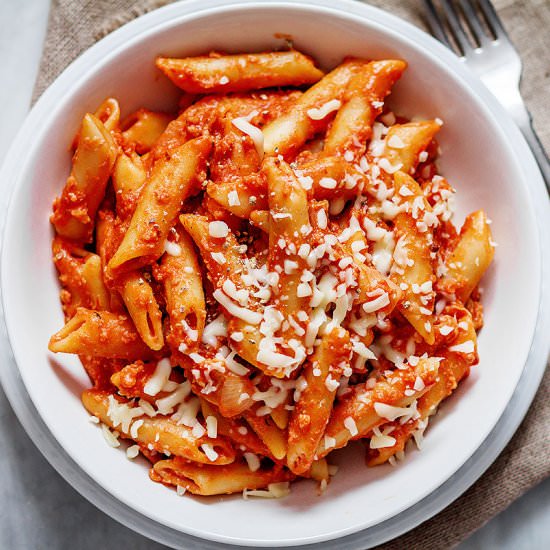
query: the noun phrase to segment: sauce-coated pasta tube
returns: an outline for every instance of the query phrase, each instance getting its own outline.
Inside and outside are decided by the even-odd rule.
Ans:
[[[122,122],[122,134],[126,142],[134,146],[137,153],[142,154],[148,153],[165,130],[167,126],[174,117],[166,113],[158,112],[154,112],[147,109],[140,109],[128,117]]]
[[[267,125],[263,129],[265,153],[269,155],[276,154],[284,155],[294,152],[316,133],[327,127],[330,120],[330,114],[337,110],[341,105],[341,99],[348,83],[359,68],[365,65],[366,61],[353,59],[343,63],[326,75],[317,83],[306,91],[289,111]]]
[[[113,187],[116,198],[116,211],[119,219],[126,221],[130,218],[136,207],[140,191],[146,180],[147,174],[141,157],[134,152],[127,153],[121,152],[117,159],[113,170],[112,179]]]
[[[447,270],[443,284],[447,286],[447,281],[453,281],[453,289],[459,298],[465,303],[471,293],[478,284],[494,257],[494,246],[488,221],[483,210],[478,210],[467,217],[460,233],[460,238],[456,246],[445,262]]]
[[[292,318],[292,322],[287,329],[280,331],[286,342],[293,340],[301,344],[302,351],[307,324],[299,319],[298,312],[304,312],[301,317],[308,316],[311,310],[310,302],[313,292],[310,282],[302,282],[303,271],[308,269],[307,259],[300,253],[302,245],[306,244],[307,236],[312,230],[309,219],[307,195],[287,163],[276,158],[267,158],[262,166],[267,178],[270,216],[268,268],[270,272],[279,271],[278,282],[273,302],[275,309],[286,319]],[[261,368],[266,374],[278,377],[288,376],[292,371],[299,367],[305,357],[305,349],[301,355],[296,343],[291,349],[287,344],[283,353],[290,360],[288,365],[281,367],[277,357],[271,357],[276,350],[275,346],[268,341],[268,336],[264,335],[257,359],[262,364]]]
[[[357,159],[366,149],[366,143],[372,133],[372,126],[376,118],[382,111],[384,100],[406,68],[406,62],[399,60],[382,60],[371,62],[362,68],[350,81],[344,96],[344,104],[339,110],[326,136],[323,152],[328,155],[351,153]]]
[[[159,57],[156,61],[156,65],[178,87],[189,93],[203,93],[238,92],[263,88],[283,86],[297,86],[314,83],[323,76],[323,72],[316,68],[312,60],[308,57],[295,50],[284,52],[273,52],[252,54],[226,55],[212,54],[208,56],[191,57],[180,59]]]
[[[258,416],[254,410],[245,411],[243,415],[247,422],[269,450],[270,455],[277,460],[282,460],[286,456],[287,448],[287,439],[286,430],[281,430],[269,415]]]
[[[249,273],[246,257],[232,232],[224,222],[209,221],[207,217],[194,214],[184,214],[179,217],[182,224],[200,250],[211,280],[216,289],[213,296],[220,304],[225,311],[228,322],[228,334],[238,333],[244,336],[238,341],[233,339],[232,347],[241,358],[258,367],[262,364],[257,359],[259,343],[262,337],[259,331],[259,325],[262,319],[261,306],[258,299],[249,293],[249,286],[245,282]]]
[[[162,321],[162,313],[151,286],[145,279],[142,273],[135,271],[123,275],[120,280],[120,293],[137,331],[144,342],[153,350],[160,350],[164,345],[164,339]]]
[[[176,218],[184,200],[194,192],[196,184],[202,181],[208,153],[211,147],[211,141],[207,138],[197,138],[186,143],[174,151],[168,160],[157,164],[145,184],[125,235],[118,249],[109,262],[108,269],[112,274],[119,274],[151,263],[161,256],[167,235]]]
[[[397,453],[404,450],[406,444],[413,436],[420,449],[424,432],[428,425],[429,418],[434,414],[442,401],[451,395],[461,381],[469,372],[470,366],[477,361],[474,344],[471,352],[443,351],[444,357],[440,364],[436,381],[431,388],[417,400],[417,417],[409,419],[403,423],[399,420],[386,423],[382,430],[392,438],[383,442],[384,446],[372,445],[367,454],[367,463],[370,467],[384,463]],[[465,348],[477,340],[476,334],[470,313],[463,307],[454,304],[445,308],[444,313],[458,319],[461,325],[454,330],[457,334],[450,343],[454,349]],[[391,431],[386,428],[391,427]]]
[[[409,321],[429,345],[435,342],[433,311],[435,294],[433,288],[435,277],[430,253],[433,240],[430,226],[428,226],[427,221],[431,223],[434,219],[431,208],[425,199],[421,189],[414,179],[403,172],[396,172],[394,178],[396,193],[403,198],[403,203],[406,207],[406,211],[399,213],[395,220],[395,226],[398,232],[399,236],[394,253],[394,263],[391,270],[391,278],[398,284],[403,291],[403,300],[398,307],[403,316]]]
[[[57,236],[52,243],[53,259],[59,275],[59,280],[63,288],[60,294],[66,318],[73,317],[78,307],[84,307],[92,309],[105,310],[109,309],[110,300],[108,291],[105,286],[102,277],[101,258],[96,254],[91,253],[72,242]]]
[[[120,119],[120,107],[118,101],[114,98],[107,98],[97,109],[94,114],[103,124],[106,129],[110,132],[118,130]]]
[[[99,119],[93,115],[88,113],[83,119],[71,172],[60,197],[55,200],[51,220],[58,234],[64,237],[81,242],[90,242],[92,238],[96,212],[104,196],[107,183],[114,165],[117,155],[117,146],[112,136]]]
[[[48,348],[53,352],[85,354],[108,358],[120,358],[132,360],[151,358],[155,356],[154,352],[143,342],[130,318],[126,315],[112,313],[105,311],[94,311],[80,307],[64,327],[51,337]]]
[[[430,144],[441,127],[439,123],[433,120],[427,120],[394,125],[390,127],[386,137],[384,150],[382,155],[389,163],[395,169],[409,174],[413,173],[419,162],[419,156]]]
[[[85,390],[82,395],[82,402],[88,411],[106,425],[117,430],[126,437],[133,439],[144,447],[148,447],[160,453],[167,453],[203,464],[231,464],[235,458],[235,453],[229,441],[223,437],[210,438],[205,435],[198,437],[193,434],[191,429],[165,416],[158,415],[150,418],[140,406],[134,406],[131,402],[121,401],[110,393],[94,390]]]
[[[317,452],[317,457],[324,457],[333,450],[345,446],[349,440],[364,437],[374,428],[385,422],[384,418],[379,415],[375,404],[380,403],[394,407],[405,408],[422,395],[436,382],[440,359],[428,358],[421,358],[415,367],[403,370],[397,370],[387,377],[379,379],[369,388],[370,383],[361,384],[355,387],[338,402],[334,408],[323,438],[320,443]],[[414,389],[417,378],[421,379],[423,386],[419,391]],[[409,389],[407,396],[404,391]]]
[[[206,306],[201,273],[197,256],[189,235],[181,228],[176,229],[177,241],[168,241],[167,246],[167,252],[162,256],[160,278],[164,286],[166,298],[166,308],[170,321],[170,333],[168,341],[173,350],[178,350],[183,346],[187,353],[195,351],[201,341],[206,318]]]
[[[262,489],[273,483],[278,483],[290,480],[292,476],[288,471],[278,468],[268,470],[258,469],[253,472],[245,462],[237,462],[224,466],[201,466],[176,458],[175,459],[163,460],[156,463],[151,470],[151,478],[156,481],[181,487],[193,494],[206,496],[228,494],[242,492],[246,489]]]
[[[300,476],[312,466],[317,448],[329,419],[336,391],[344,368],[349,365],[351,350],[349,335],[343,328],[334,328],[330,333],[325,335],[311,358],[305,366],[303,372],[307,385],[301,393],[300,398],[291,414],[288,430],[288,441],[287,464],[291,471]]]

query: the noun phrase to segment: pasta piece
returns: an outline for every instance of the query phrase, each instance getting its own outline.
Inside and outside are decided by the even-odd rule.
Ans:
[[[76,151],[73,160],[72,170],[61,195],[54,202],[51,220],[58,234],[64,237],[81,242],[90,242],[92,238],[96,212],[104,196],[107,183],[117,156],[117,145],[109,132],[98,118],[88,113],[83,119]]]
[[[135,153],[129,153],[121,152],[118,157],[115,164],[112,176],[112,181],[116,199],[116,211],[119,219],[126,221],[130,219],[136,207],[140,192],[146,180],[147,175],[145,167],[140,157]]]
[[[247,422],[269,450],[270,455],[277,460],[282,460],[286,456],[287,448],[287,440],[286,431],[280,429],[269,415],[262,416],[258,416],[254,410],[245,411],[243,415]]]
[[[402,172],[397,172],[394,176],[396,194],[403,198],[403,203],[406,207],[406,211],[399,213],[395,219],[395,223],[399,236],[394,253],[394,263],[391,270],[391,277],[403,290],[403,301],[398,305],[399,310],[429,345],[435,342],[433,310],[435,294],[432,287],[435,279],[430,252],[430,246],[433,241],[431,231],[428,226],[426,220],[431,223],[436,221],[426,200],[419,186],[413,178]]]
[[[318,132],[326,128],[330,120],[329,115],[340,107],[345,88],[354,75],[367,62],[353,58],[343,63],[326,75],[316,84],[306,91],[289,111],[267,125],[263,129],[265,154],[269,155],[278,154],[286,155],[295,153],[304,143]]]
[[[228,334],[239,333],[244,335],[241,341],[232,341],[232,347],[243,359],[257,367],[261,365],[257,359],[259,343],[262,337],[259,328],[262,317],[259,299],[252,297],[245,281],[249,277],[254,278],[247,267],[246,255],[242,252],[234,235],[225,224],[220,226],[216,225],[224,222],[211,222],[207,217],[191,214],[180,215],[180,221],[199,249],[208,270],[209,276],[216,289],[213,296],[220,304],[224,310],[228,321]],[[216,238],[210,234],[211,223],[215,223],[214,230],[221,226],[224,236]]]
[[[128,273],[123,275],[120,280],[120,292],[129,314],[133,321],[136,329],[143,341],[153,350],[159,350],[163,348],[164,344],[164,339],[162,321],[162,313],[151,286],[139,271]]]
[[[153,358],[155,354],[141,339],[129,317],[104,311],[94,311],[79,307],[74,315],[63,328],[51,337],[48,348],[53,352],[83,354],[106,358],[118,358],[130,360]]]
[[[106,129],[110,132],[113,132],[118,130],[120,118],[120,107],[118,101],[114,98],[107,98],[99,107],[94,114],[103,124]]]
[[[357,161],[366,149],[366,143],[371,136],[373,122],[382,111],[384,100],[391,90],[396,81],[400,78],[407,65],[403,60],[382,60],[369,62],[351,79],[344,95],[344,104],[337,114],[326,136],[323,152],[328,155],[337,155],[352,154]]]
[[[387,421],[376,412],[375,403],[381,403],[395,407],[403,408],[407,407],[424,394],[436,381],[440,358],[421,358],[414,368],[393,371],[387,378],[380,378],[369,390],[368,383],[363,384],[353,387],[349,393],[342,397],[334,408],[323,438],[320,443],[317,452],[317,457],[324,457],[333,450],[344,446],[352,439],[356,439],[366,436],[372,429]],[[421,390],[413,389],[418,376],[422,380],[423,386]],[[409,389],[408,396],[404,391]]]
[[[334,328],[331,332],[325,335],[311,358],[306,364],[302,374],[307,384],[293,410],[291,416],[288,431],[287,465],[292,472],[298,475],[302,475],[313,466],[316,451],[330,416],[335,395],[344,368],[349,365],[351,350],[349,335],[343,328]]]
[[[369,178],[352,166],[342,156],[325,156],[320,158],[301,163],[295,172],[302,184],[308,186],[308,196],[320,200],[350,199],[356,197],[364,191],[375,195],[376,191]]]
[[[221,414],[212,404],[201,398],[201,408],[204,419],[210,416],[216,418],[217,429],[218,433],[227,437],[240,447],[243,446],[247,450],[261,456],[269,456],[269,450],[265,446],[261,440],[250,427],[242,418],[227,418]]]
[[[445,262],[446,272],[443,283],[445,285],[452,281],[452,289],[457,295],[461,301],[465,303],[489,266],[494,256],[494,246],[488,221],[484,211],[478,210],[467,217],[460,233],[460,238],[454,249]]]
[[[156,166],[145,184],[136,209],[131,219],[130,224],[118,249],[109,262],[108,269],[113,275],[126,272],[151,263],[161,256],[168,232],[176,218],[184,200],[193,193],[196,185],[202,180],[208,154],[212,145],[208,138],[199,138],[188,142],[174,151],[167,161]]]
[[[238,92],[263,88],[283,86],[297,86],[314,83],[322,77],[323,73],[315,67],[312,59],[297,51],[293,50],[285,52],[273,52],[252,54],[224,55],[213,53],[208,56],[191,57],[180,59],[158,57],[155,64],[178,87],[189,93],[217,93]]]
[[[162,134],[173,117],[167,113],[155,112],[145,109],[139,109],[124,120],[122,124],[122,135],[125,141],[134,146],[137,153],[142,154],[149,152]]]
[[[57,236],[53,241],[52,248],[54,262],[59,274],[59,279],[62,286],[61,298],[66,318],[73,317],[78,307],[103,310],[109,309],[109,294],[103,282],[100,257],[81,248],[72,242]]]
[[[205,435],[198,437],[193,434],[191,429],[165,416],[148,417],[140,406],[134,406],[131,402],[121,401],[109,393],[95,390],[85,390],[82,395],[82,401],[86,409],[108,427],[116,429],[126,437],[134,440],[142,446],[147,447],[161,453],[167,453],[203,464],[211,464],[222,465],[232,463],[235,459],[235,453],[229,441],[224,437],[210,438]]]
[[[270,415],[276,426],[282,430],[287,429],[290,417],[289,411],[287,407],[289,406],[288,400],[271,411]]]
[[[177,241],[168,241],[166,246],[169,251],[162,256],[159,277],[164,286],[166,299],[166,308],[170,321],[170,334],[168,340],[173,350],[185,349],[186,354],[196,350],[201,341],[206,319],[206,306],[201,273],[197,256],[190,237],[180,228],[176,229]],[[171,247],[176,249],[170,253]]]
[[[384,463],[397,453],[404,450],[409,438],[414,437],[418,447],[420,448],[424,432],[428,424],[429,419],[436,411],[440,403],[451,395],[461,381],[469,372],[470,366],[478,361],[475,353],[451,352],[442,352],[446,356],[441,362],[435,384],[419,398],[417,404],[418,418],[412,418],[403,424],[397,420],[384,425],[384,431],[388,432],[387,427],[392,426],[390,434],[395,441],[394,445],[368,449],[367,462],[368,466],[374,466]],[[476,335],[471,316],[467,310],[457,305],[453,305],[445,309],[445,313],[458,318],[460,323],[465,323],[467,328],[457,328],[458,335],[452,343],[453,347],[457,346],[461,347],[476,342]],[[419,382],[419,386],[424,382]]]
[[[160,482],[183,488],[193,494],[206,496],[239,493],[249,489],[259,489],[268,487],[271,483],[280,483],[290,480],[293,476],[287,471],[276,467],[269,470],[259,469],[253,472],[245,462],[237,462],[224,466],[201,466],[174,457],[174,459],[158,461],[151,470],[151,479]]]
[[[271,273],[278,268],[282,268],[279,274],[274,306],[286,321],[290,318],[294,320],[282,334],[288,346],[283,346],[283,353],[292,360],[285,366],[281,368],[278,356],[271,360],[276,348],[272,341],[273,335],[265,334],[260,344],[257,359],[263,365],[259,366],[266,374],[278,377],[289,376],[305,359],[304,339],[306,332],[306,323],[298,318],[298,312],[304,312],[307,316],[311,310],[310,303],[313,292],[309,283],[301,281],[302,273],[308,270],[307,260],[297,253],[312,229],[309,220],[307,195],[305,190],[301,187],[288,164],[278,159],[269,158],[264,162],[263,169],[267,176],[269,204],[271,217],[270,222],[268,268]],[[292,339],[294,343],[290,346]]]
[[[400,170],[407,174],[412,174],[419,162],[419,156],[430,144],[441,127],[439,123],[433,120],[412,122],[404,124],[398,124],[391,126],[386,136],[385,145],[382,157],[387,160],[393,170]]]

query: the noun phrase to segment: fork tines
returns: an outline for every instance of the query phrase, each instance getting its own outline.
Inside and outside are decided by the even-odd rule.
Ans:
[[[427,8],[426,13],[429,25],[436,38],[452,49],[460,56],[467,56],[477,49],[484,47],[498,40],[499,36],[505,36],[506,34],[494,9],[489,0],[441,0],[437,1],[431,0],[424,0]]]

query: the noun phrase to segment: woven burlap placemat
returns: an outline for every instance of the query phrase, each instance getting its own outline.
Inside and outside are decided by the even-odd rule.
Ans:
[[[544,379],[530,410],[514,437],[496,461],[478,481],[458,499],[439,514],[408,533],[378,548],[386,550],[420,549],[432,550],[452,547],[483,525],[529,489],[550,475],[550,369],[547,369]],[[35,100],[72,60],[98,40],[123,24],[155,8],[168,4],[170,0],[52,0],[44,52],[34,94]],[[535,127],[546,150],[550,151],[550,112],[548,108],[550,85],[550,2],[546,0],[494,0],[495,7],[520,54],[524,63],[522,93],[534,120]],[[374,0],[369,2],[426,29],[421,0]]]

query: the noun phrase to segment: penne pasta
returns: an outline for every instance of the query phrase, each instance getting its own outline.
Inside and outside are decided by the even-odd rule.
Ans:
[[[73,160],[72,170],[60,197],[54,201],[53,212],[51,219],[57,233],[61,236],[80,242],[90,242],[92,238],[95,216],[100,203],[104,197],[106,186],[115,162],[117,154],[117,146],[112,136],[99,119],[91,114],[87,114],[83,120],[79,135],[77,148]]]
[[[278,154],[285,155],[294,153],[310,138],[327,127],[333,113],[341,106],[341,101],[346,87],[354,75],[367,62],[360,60],[352,59],[345,62],[329,73],[303,94],[289,111],[265,126],[263,130],[265,154],[269,155]]]
[[[435,295],[433,289],[435,277],[430,254],[433,241],[429,228],[428,223],[434,220],[430,207],[425,199],[419,186],[413,178],[402,172],[397,172],[394,176],[396,193],[403,198],[403,204],[405,211],[398,214],[395,220],[395,225],[400,236],[394,252],[394,263],[391,273],[391,277],[403,290],[403,300],[398,306],[401,313],[413,326],[429,345],[435,342],[433,309]]]
[[[131,320],[125,315],[112,313],[105,311],[95,311],[79,307],[74,315],[61,330],[51,337],[48,347],[50,351],[57,353],[72,353],[96,356],[106,358],[117,358],[133,360],[155,357],[154,352],[142,341]]]
[[[178,423],[167,417],[157,416],[150,418],[139,405],[135,406],[130,402],[121,401],[109,393],[95,390],[85,390],[82,395],[82,400],[86,409],[108,427],[118,430],[123,436],[130,437],[145,447],[149,446],[157,452],[177,456],[203,464],[213,464],[220,465],[232,463],[235,459],[235,453],[229,441],[222,437],[210,438],[204,435],[197,437],[189,427]]]
[[[168,250],[162,257],[159,277],[164,286],[166,299],[166,309],[170,319],[170,331],[168,342],[173,350],[178,350],[182,347],[188,352],[195,351],[201,341],[206,319],[206,306],[201,273],[197,256],[191,240],[187,233],[180,228],[173,231],[178,239],[168,241],[166,246]]]
[[[287,472],[279,468],[268,470],[259,469],[253,472],[247,464],[238,462],[224,466],[199,466],[180,459],[176,458],[157,462],[152,468],[151,475],[153,480],[185,489],[193,494],[207,496],[228,494],[250,490],[265,488],[274,483],[281,483],[289,480],[292,476]],[[276,498],[274,493],[272,498]]]
[[[176,218],[184,200],[195,191],[194,187],[202,180],[201,175],[205,168],[206,158],[211,146],[210,140],[206,138],[200,138],[188,142],[175,150],[168,160],[155,168],[145,183],[138,205],[131,218],[129,226],[119,247],[106,268],[113,274],[119,274],[151,263],[161,256],[167,235]]]
[[[341,328],[334,328],[331,332],[325,335],[313,356],[303,370],[303,375],[307,384],[291,415],[288,431],[287,465],[292,472],[298,475],[304,474],[314,463],[316,451],[332,411],[332,406],[343,370],[348,367],[351,353],[351,347],[348,332]]]
[[[153,350],[157,351],[163,348],[164,344],[164,340],[162,320],[162,313],[151,286],[145,279],[141,273],[136,271],[130,273],[124,274],[120,280],[120,293],[136,329],[144,343]]]
[[[361,68],[349,82],[344,97],[344,102],[327,133],[322,153],[329,155],[342,155],[347,154],[358,160],[360,156],[366,149],[366,142],[370,139],[372,132],[372,126],[376,118],[382,111],[385,97],[390,93],[393,86],[406,68],[406,62],[399,60],[384,60],[380,61],[373,61]]]
[[[323,438],[318,446],[317,457],[324,457],[333,450],[345,446],[349,440],[366,436],[375,428],[386,421],[377,411],[376,403],[381,403],[391,407],[406,408],[425,393],[436,381],[439,365],[439,359],[419,359],[417,366],[411,369],[394,371],[391,376],[375,381],[370,388],[370,383],[357,386],[343,398],[339,402],[334,408]],[[423,386],[421,390],[415,390],[414,386],[418,377],[422,380]],[[410,395],[405,394],[405,390],[409,390]]]
[[[412,122],[400,125],[395,125],[390,128],[386,137],[384,150],[382,155],[395,170],[399,170],[407,174],[412,174],[418,164],[421,153],[425,151],[430,144],[441,127],[439,123],[435,121],[429,120],[427,121]]]
[[[314,83],[320,79],[323,75],[310,58],[295,50],[284,52],[274,52],[251,54],[229,55],[220,55],[213,52],[210,56],[190,57],[182,59],[166,58],[161,57],[156,60],[157,67],[178,87],[189,93],[218,93],[237,92],[282,86],[297,86]]]
[[[145,109],[140,109],[124,120],[121,125],[122,135],[125,141],[129,144],[135,147],[135,151],[141,155],[150,151],[173,118],[172,116],[166,113],[159,112],[155,112]]]
[[[448,281],[454,281],[454,290],[462,301],[466,302],[492,261],[494,254],[494,246],[488,221],[484,212],[480,210],[469,215],[466,219],[460,233],[460,237],[454,249],[445,262],[446,272],[444,285]]]

